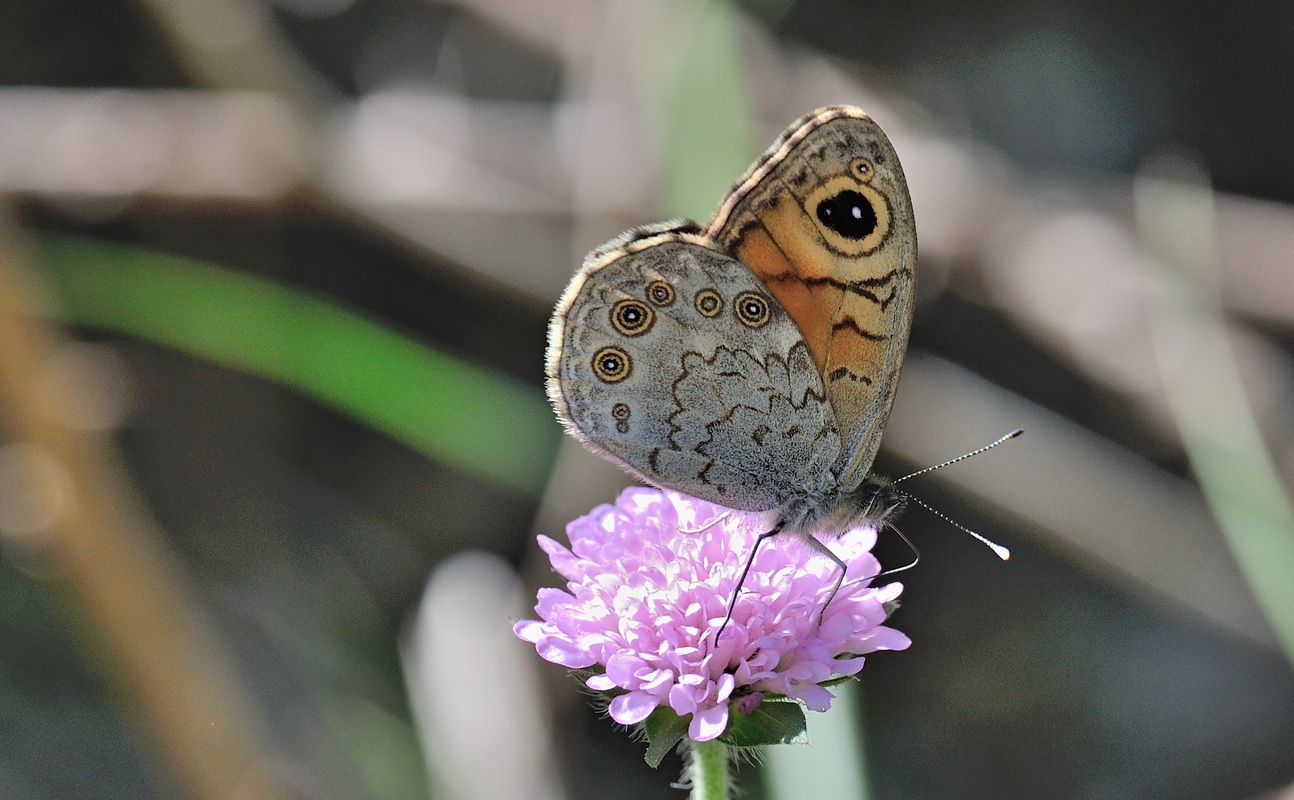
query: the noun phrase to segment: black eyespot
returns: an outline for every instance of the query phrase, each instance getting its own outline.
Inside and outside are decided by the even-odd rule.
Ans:
[[[854,190],[843,190],[835,195],[825,199],[819,203],[815,212],[819,221],[826,227],[848,239],[862,240],[876,230],[878,223],[876,212],[865,196]]]
[[[627,378],[632,372],[631,359],[625,351],[617,347],[603,347],[594,354],[592,361],[592,368],[597,378],[606,383],[617,383]]]
[[[744,292],[739,294],[734,302],[734,309],[737,317],[742,323],[751,328],[758,328],[767,323],[770,318],[770,308],[768,299],[758,293],[750,292]]]
[[[666,281],[660,280],[656,280],[647,286],[647,297],[653,303],[659,306],[668,306],[674,303],[676,297],[674,287]]]
[[[864,158],[859,158],[850,163],[850,167],[855,176],[865,182],[870,181],[874,174],[874,169],[872,163]]]
[[[611,309],[610,317],[613,327],[622,334],[628,336],[636,336],[647,332],[652,326],[654,322],[654,311],[641,301],[634,299],[625,299],[617,302]]]
[[[696,294],[694,304],[696,309],[702,316],[709,317],[713,317],[717,315],[721,312],[723,305],[722,297],[718,293],[712,289],[703,289]]]

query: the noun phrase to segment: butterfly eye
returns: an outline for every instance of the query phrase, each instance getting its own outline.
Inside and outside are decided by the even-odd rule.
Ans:
[[[723,303],[721,296],[715,291],[711,289],[703,289],[697,293],[694,304],[696,309],[702,316],[709,317],[713,317],[719,314],[722,309]]]
[[[751,328],[758,328],[767,323],[770,317],[770,308],[767,299],[757,293],[745,292],[737,296],[734,306],[737,317],[742,323]]]
[[[825,227],[847,239],[856,240],[864,239],[876,230],[878,223],[877,213],[867,198],[859,192],[849,189],[845,189],[830,197],[823,199],[818,205],[815,212],[818,219]]]
[[[872,163],[868,159],[860,158],[851,162],[850,169],[856,177],[865,182],[870,181],[874,174],[874,168]]]
[[[595,354],[592,361],[592,368],[597,378],[606,383],[617,383],[624,380],[630,375],[632,370],[630,358],[625,351],[617,347],[602,347]]]
[[[616,303],[612,308],[610,316],[613,327],[624,336],[636,336],[647,332],[652,326],[654,322],[654,313],[649,306],[635,299],[624,299]]]
[[[648,299],[655,304],[659,306],[667,306],[672,304],[675,300],[675,291],[673,286],[667,282],[662,280],[657,280],[648,285],[647,292]]]

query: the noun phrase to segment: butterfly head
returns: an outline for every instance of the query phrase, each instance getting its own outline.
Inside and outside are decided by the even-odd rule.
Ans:
[[[891,523],[904,509],[909,499],[907,494],[895,488],[889,480],[872,473],[857,487],[847,490],[834,487],[822,492],[814,492],[795,498],[781,510],[780,529],[800,535],[824,535],[831,538],[839,536],[852,529],[864,526],[879,528]]]
[[[908,495],[894,487],[890,480],[872,473],[854,493],[860,511],[853,525],[869,524],[878,528],[891,522],[907,505]]]

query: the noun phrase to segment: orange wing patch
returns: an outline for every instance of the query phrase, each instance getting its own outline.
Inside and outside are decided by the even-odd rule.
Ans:
[[[884,354],[895,324],[892,307],[900,281],[910,280],[910,275],[901,275],[893,257],[860,258],[840,255],[827,233],[846,247],[850,242],[814,220],[810,212],[823,197],[829,200],[833,195],[822,195],[820,185],[803,204],[789,189],[779,192],[777,197],[763,206],[758,217],[727,244],[730,250],[759,276],[800,328],[825,382],[847,380],[870,385],[886,366]],[[879,193],[873,193],[878,216],[888,219],[888,207]],[[873,248],[885,239],[878,237]]]
[[[752,270],[769,289],[795,322],[804,337],[820,373],[824,370],[831,347],[832,331],[832,315],[840,303],[827,284],[812,279],[829,277],[830,264],[811,261],[815,253],[803,247],[805,234],[809,233],[808,222],[789,193],[783,193],[776,202],[769,205],[759,219],[750,225],[728,246],[735,256]]]

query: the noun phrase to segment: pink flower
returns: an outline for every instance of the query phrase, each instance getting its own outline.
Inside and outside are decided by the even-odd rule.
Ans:
[[[839,572],[834,564],[791,536],[775,536],[761,546],[722,638],[715,646],[712,635],[722,623],[740,571],[758,535],[767,529],[766,515],[734,511],[672,492],[632,487],[621,494],[614,506],[602,505],[567,526],[571,550],[545,536],[537,537],[556,571],[567,579],[567,589],[541,588],[536,611],[542,620],[521,621],[514,626],[515,635],[535,645],[540,657],[573,669],[602,668],[585,682],[590,689],[614,695],[608,709],[613,720],[629,726],[642,722],[659,706],[669,706],[679,716],[691,715],[687,734],[696,742],[718,738],[728,726],[730,700],[746,709],[758,704],[757,693],[774,693],[800,700],[811,710],[826,711],[834,695],[821,684],[834,677],[856,675],[869,652],[907,649],[910,639],[885,625],[885,604],[900,596],[901,584],[868,585],[881,568],[870,551],[877,537],[874,528],[855,528],[831,544],[849,568],[843,586],[818,620]],[[706,528],[725,512],[728,517]]]

